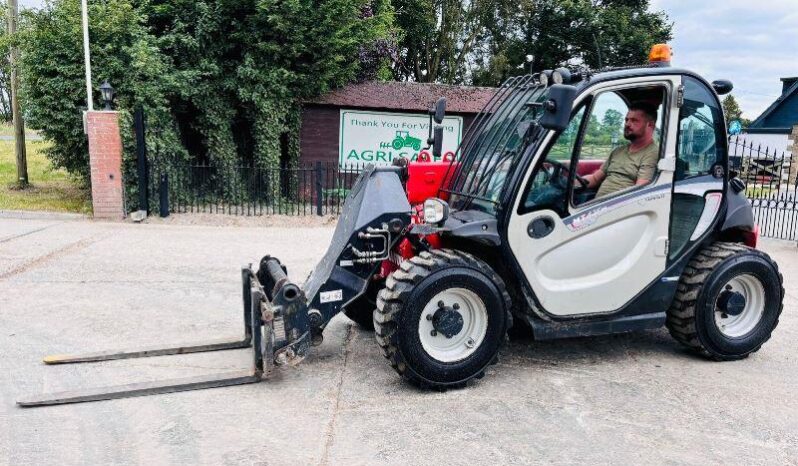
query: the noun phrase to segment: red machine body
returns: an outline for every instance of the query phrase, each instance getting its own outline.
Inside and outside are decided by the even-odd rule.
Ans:
[[[445,200],[448,196],[447,193],[438,193],[439,189],[451,178],[458,162],[453,162],[454,157],[454,153],[448,152],[442,156],[442,160],[434,162],[432,157],[428,151],[420,151],[417,161],[411,162],[407,165],[408,173],[408,178],[406,190],[410,204],[414,205],[422,203],[428,198],[438,196]]]
[[[423,202],[430,197],[439,197],[445,200],[448,198],[448,193],[438,191],[451,179],[457,165],[454,161],[454,153],[450,152],[445,153],[440,161],[433,161],[431,154],[425,150],[419,153],[418,160],[408,163],[407,167],[408,173],[408,179],[406,185],[406,191],[408,199],[413,208],[413,213],[410,220],[414,224],[423,222]],[[402,262],[415,256],[417,252],[412,242],[405,237],[395,246],[390,255],[390,259],[383,261],[380,268],[379,277],[385,278],[398,268]],[[436,249],[441,247],[441,240],[438,234],[424,235],[423,240],[429,247]]]

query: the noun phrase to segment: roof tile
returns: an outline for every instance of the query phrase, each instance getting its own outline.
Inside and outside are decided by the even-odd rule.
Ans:
[[[447,97],[447,112],[456,113],[478,113],[496,92],[497,88],[450,85],[408,82],[392,82],[368,81],[362,83],[354,84],[335,90],[307,103],[345,107],[373,108],[418,111],[425,111],[440,97]]]

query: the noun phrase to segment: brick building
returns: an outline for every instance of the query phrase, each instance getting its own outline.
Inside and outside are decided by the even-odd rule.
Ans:
[[[423,145],[426,140],[428,118],[427,109],[440,97],[447,97],[447,117],[451,118],[443,123],[449,133],[444,134],[445,150],[452,150],[476,115],[495,93],[495,88],[456,86],[421,83],[371,81],[347,86],[303,104],[302,122],[300,134],[300,163],[320,162],[344,162],[347,154],[341,151],[343,146],[353,155],[359,153],[358,161],[388,162],[390,158],[399,155],[408,156],[418,153],[418,140]],[[376,137],[373,149],[348,148],[363,140]],[[361,126],[351,128],[347,127],[350,123]],[[379,137],[375,134],[380,131],[384,132]]]

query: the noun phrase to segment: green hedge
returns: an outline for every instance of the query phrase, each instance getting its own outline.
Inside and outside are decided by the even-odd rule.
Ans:
[[[125,155],[124,172],[130,208],[137,207],[134,139],[132,135],[132,111],[138,105],[146,109],[148,155],[161,166],[198,162],[214,164],[222,173],[238,164],[277,168],[283,149],[296,164],[300,118],[299,102],[353,81],[388,76],[390,48],[383,45],[396,42],[391,3],[379,0],[149,0],[89,0],[90,35],[95,107],[100,105],[98,86],[106,78],[117,91],[116,105],[122,114]],[[29,124],[52,143],[46,154],[55,164],[88,180],[87,137],[83,134],[82,115],[86,103],[79,0],[53,0],[40,10],[24,12],[18,41],[22,49],[23,98]],[[228,190],[235,192],[234,179],[220,179],[220,183],[231,183]]]

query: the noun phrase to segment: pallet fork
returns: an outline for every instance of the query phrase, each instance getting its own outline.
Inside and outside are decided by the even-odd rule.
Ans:
[[[252,347],[253,359],[252,369],[247,370],[200,376],[40,394],[16,401],[20,407],[33,407],[114,399],[255,383],[269,377],[276,364],[296,364],[304,358],[310,339],[308,329],[303,334],[299,331],[306,322],[296,321],[298,316],[307,315],[307,305],[304,294],[298,286],[288,281],[285,269],[277,259],[267,256],[262,261],[257,274],[249,265],[241,269],[244,324],[244,338],[239,340],[223,340],[194,344],[113,351],[106,351],[74,355],[57,355],[44,357],[43,363],[50,365],[81,363],[238,349]]]

